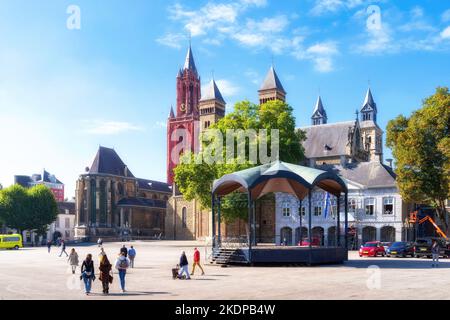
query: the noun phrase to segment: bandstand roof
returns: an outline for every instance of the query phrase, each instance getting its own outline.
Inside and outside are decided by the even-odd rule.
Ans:
[[[252,200],[255,200],[269,193],[280,192],[294,194],[298,199],[303,200],[314,187],[318,187],[336,196],[341,194],[347,192],[347,186],[343,179],[335,173],[278,161],[276,162],[256,167],[226,175],[214,182],[213,189],[213,194],[220,196],[224,196],[236,191],[245,192],[250,192]]]

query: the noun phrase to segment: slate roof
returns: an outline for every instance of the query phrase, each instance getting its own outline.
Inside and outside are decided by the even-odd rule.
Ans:
[[[89,171],[89,174],[106,174],[120,176],[134,177],[131,172],[124,163],[114,149],[100,147],[92,164]],[[125,174],[125,170],[127,170],[127,174]]]
[[[327,114],[323,105],[323,103],[321,97],[319,96],[317,101],[316,104],[315,108],[313,112],[312,118],[327,118]]]
[[[355,125],[355,121],[349,121],[347,122],[343,122],[313,126],[305,127],[300,129],[306,132],[306,136],[307,138],[303,145],[305,149],[305,156],[308,158],[317,158],[338,156],[348,154],[346,149],[349,141],[349,128],[353,128]]]
[[[365,162],[350,164],[348,164],[344,167],[340,165],[326,165],[318,166],[318,168],[328,171],[332,171],[346,179],[360,184],[368,188],[383,187],[392,187],[396,186],[396,176],[392,168],[377,161]]]
[[[369,88],[366,95],[365,100],[364,102],[361,110],[363,111],[368,107],[376,111],[377,110],[377,106],[375,102],[370,88]]]
[[[215,100],[221,102],[222,104],[226,104],[226,103],[215,81],[213,80],[212,79],[207,89],[202,96],[201,100],[199,101],[206,101]]]
[[[66,210],[69,210],[69,214],[74,215],[75,215],[75,202],[58,202],[57,205],[59,214],[66,214]]]
[[[284,93],[286,93],[273,66],[269,69],[269,70],[267,75],[260,89],[260,91],[276,89]]]
[[[121,200],[117,204],[120,208],[120,206],[125,207],[130,207],[130,206],[134,207],[151,208],[166,209],[167,207],[167,202],[162,200],[149,199],[145,198],[125,198]]]
[[[189,47],[186,58],[184,68],[186,70],[191,70],[195,72],[195,74],[197,74],[197,70],[193,56],[192,49],[190,45]]]
[[[163,192],[168,193],[172,193],[172,189],[171,189],[169,184],[162,182],[144,179],[138,179],[139,188],[145,190]]]

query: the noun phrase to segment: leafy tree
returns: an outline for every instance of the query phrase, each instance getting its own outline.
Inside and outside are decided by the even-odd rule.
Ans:
[[[225,138],[228,130],[242,130],[253,129],[257,131],[264,129],[268,130],[268,154],[272,154],[270,129],[279,129],[279,159],[286,162],[298,163],[304,159],[304,150],[301,143],[306,139],[305,132],[295,129],[295,120],[292,107],[278,99],[259,105],[246,101],[236,103],[234,110],[211,127],[212,130],[219,130]],[[240,159],[237,151],[240,143],[244,143],[247,156],[252,145],[260,141],[235,140],[234,154],[232,161],[227,161],[227,146],[224,138],[222,153],[224,162],[207,163],[199,160],[204,159],[210,146],[217,147],[220,141],[213,139],[202,143],[202,152],[196,155],[190,154],[184,155],[183,160],[174,170],[176,184],[187,201],[198,199],[203,208],[211,209],[211,191],[213,181],[227,174],[253,167],[261,164],[258,157],[256,165],[248,158]],[[231,222],[237,219],[247,220],[247,195],[236,192],[222,199],[222,215],[225,220]]]
[[[28,209],[32,212],[32,216],[31,223],[35,232],[39,235],[44,235],[48,230],[48,225],[52,223],[56,220],[58,212],[57,205],[55,198],[53,194],[50,189],[42,185],[38,185],[28,190],[29,202],[33,206]]]
[[[450,133],[449,129],[450,121],[450,94],[448,88],[437,88],[436,93],[424,100],[422,109],[415,111],[410,118],[400,116],[389,122],[387,129],[387,145],[392,148],[396,163],[396,169],[397,179],[401,195],[407,201],[429,205],[435,208],[438,216],[445,226],[446,232],[448,229],[447,214],[445,206],[446,199],[450,198]]]
[[[0,219],[4,225],[10,228],[15,229],[20,233],[26,230],[30,231],[34,231],[41,235],[45,233],[48,225],[55,221],[57,214],[57,206],[56,201],[51,191],[47,187],[40,185],[34,187],[30,189],[26,189],[18,184],[5,189],[0,192]]]

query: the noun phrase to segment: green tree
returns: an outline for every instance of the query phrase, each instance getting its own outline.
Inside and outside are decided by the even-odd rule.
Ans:
[[[27,230],[36,232],[41,235],[45,233],[48,225],[55,221],[57,214],[57,206],[56,201],[50,189],[42,185],[36,186],[30,189],[26,189],[19,185],[14,185],[5,189],[0,192],[0,219],[4,225],[10,228],[15,229],[20,233]]]
[[[266,102],[260,106],[247,101],[237,102],[233,112],[229,113],[223,118],[210,128],[214,130],[219,130],[225,138],[228,130],[244,130],[253,129],[257,131],[264,129],[268,130],[268,154],[272,154],[270,129],[279,129],[279,159],[286,162],[298,163],[304,159],[304,150],[301,143],[306,139],[305,132],[296,129],[292,107],[279,100]],[[190,154],[184,155],[183,160],[174,170],[176,184],[186,200],[190,201],[194,199],[200,200],[201,207],[211,209],[211,190],[213,181],[227,174],[259,165],[259,156],[256,164],[252,163],[248,157],[252,141],[245,140],[241,141],[245,146],[247,158],[242,162],[237,152],[239,140],[235,139],[235,144],[233,161],[226,161],[227,147],[224,138],[222,154],[224,162],[209,163],[195,160],[204,159],[209,146],[217,146],[221,142],[213,139],[202,143],[203,151],[196,155]],[[247,196],[236,192],[222,199],[222,211],[224,220],[232,222],[237,219],[247,220]],[[259,141],[253,141],[255,145]]]
[[[400,192],[404,200],[428,205],[434,207],[440,219],[444,224],[446,232],[448,229],[447,214],[444,202],[450,197],[450,146],[449,130],[450,120],[450,96],[448,88],[437,88],[436,93],[424,100],[422,109],[415,111],[410,118],[400,116],[389,122],[387,129],[387,145],[393,150],[393,154],[396,161],[396,168],[397,180]]]

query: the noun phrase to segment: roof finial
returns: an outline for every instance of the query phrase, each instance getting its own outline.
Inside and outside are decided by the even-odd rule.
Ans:
[[[360,120],[359,119],[359,110],[356,110],[355,115],[356,113],[356,121]]]
[[[211,72],[212,74],[212,80],[215,81],[215,72],[213,68]]]
[[[274,67],[274,55],[272,52],[271,57],[271,65],[273,69]]]

